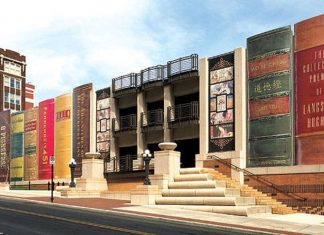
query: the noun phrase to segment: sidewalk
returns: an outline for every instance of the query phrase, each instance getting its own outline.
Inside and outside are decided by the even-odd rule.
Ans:
[[[54,199],[54,204],[67,207],[80,207],[92,210],[98,210],[102,212],[109,212],[113,211],[119,213],[125,213],[135,215],[143,216],[143,215],[166,220],[172,220],[186,222],[212,225],[217,226],[239,228],[249,230],[267,232],[271,232],[277,234],[324,234],[324,216],[305,214],[300,213],[287,215],[280,215],[266,214],[247,217],[227,215],[194,211],[183,210],[179,209],[175,206],[163,206],[159,205],[143,206],[136,206],[130,205],[129,201],[98,198],[60,198],[57,193]],[[50,203],[50,191],[32,191],[12,190],[10,191],[0,191],[0,198],[2,196],[19,198],[25,200],[30,200],[42,203]]]

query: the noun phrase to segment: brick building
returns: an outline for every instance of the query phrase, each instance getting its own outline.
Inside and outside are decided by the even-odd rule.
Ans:
[[[31,108],[34,107],[34,98],[35,98],[34,94],[35,90],[35,85],[32,84],[28,82],[28,83],[25,84],[25,109]]]
[[[9,109],[16,111],[21,111],[25,109],[25,94],[26,72],[26,57],[14,51],[8,49],[4,49],[0,48],[0,109],[1,111]]]

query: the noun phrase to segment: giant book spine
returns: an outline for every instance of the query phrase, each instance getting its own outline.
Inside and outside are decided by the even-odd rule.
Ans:
[[[91,105],[91,101],[92,83],[77,87],[73,89],[73,156],[75,159],[77,164],[75,170],[75,177],[81,177],[82,173],[82,160],[86,153],[90,151],[90,130],[91,126],[90,123]]]
[[[0,182],[7,182],[9,181],[9,177],[10,157],[10,110],[0,112]]]
[[[54,107],[55,99],[49,99],[39,103],[39,114],[38,118],[39,122],[38,141],[38,151],[39,153],[38,164],[39,180],[46,180],[51,178],[51,174],[50,157],[54,155]]]
[[[293,129],[293,81],[292,76],[293,72],[292,65],[292,32],[290,26],[269,31],[252,37],[247,39],[247,73],[248,77],[247,81],[248,93],[248,118],[247,122],[248,140],[247,166],[251,167],[264,166],[269,166],[292,165],[294,152]]]
[[[324,164],[324,77],[324,14],[316,17],[300,22],[295,25],[295,80],[296,92],[295,96],[296,102],[296,132],[297,164]]]
[[[235,107],[234,100],[234,70],[235,72],[234,63],[234,52],[229,53],[213,57],[208,59],[209,65],[209,136],[209,152],[235,151],[235,131],[234,124]]]
[[[55,167],[54,165],[55,178],[60,179],[65,179],[70,178],[70,174],[69,163],[72,157],[72,101],[72,97],[71,92],[67,94],[56,97],[55,106],[55,139],[54,143],[55,147],[54,146],[55,152]]]
[[[107,88],[96,91],[96,95],[97,99],[96,104],[96,144],[97,152],[104,153],[106,158],[110,156],[110,135],[111,137],[110,128],[110,105],[109,101],[110,97],[110,88]]]
[[[24,159],[24,180],[29,181],[38,179],[38,160],[37,141],[38,125],[37,127],[38,121],[38,107],[36,107],[25,110],[24,127],[25,131],[24,146],[24,154],[25,152]]]
[[[25,113],[21,112],[20,113],[16,113],[12,114],[11,119],[11,150],[10,171],[10,181],[21,181],[23,180],[24,172],[24,114]]]

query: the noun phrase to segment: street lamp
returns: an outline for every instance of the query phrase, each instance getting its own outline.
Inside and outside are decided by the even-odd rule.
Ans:
[[[151,183],[149,177],[149,165],[152,155],[150,152],[150,150],[146,149],[143,154],[143,158],[145,166],[145,174],[144,185],[151,185]]]
[[[69,185],[70,188],[72,188],[76,187],[76,183],[74,181],[74,174],[76,166],[76,163],[74,158],[71,158],[69,165],[71,173],[71,181]]]
[[[54,192],[54,168],[55,160],[55,156],[51,155],[50,157],[51,173],[51,200],[52,204],[54,200],[53,190]]]

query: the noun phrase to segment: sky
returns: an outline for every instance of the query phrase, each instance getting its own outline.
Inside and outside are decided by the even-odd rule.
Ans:
[[[27,81],[33,83],[36,87],[36,106],[40,101],[73,91],[73,87],[92,82],[97,90],[110,86],[113,78],[133,72],[137,72],[148,67],[160,64],[165,64],[170,60],[195,53],[201,57],[209,57],[228,52],[240,47],[246,47],[246,38],[276,28],[294,24],[300,21],[317,15],[324,14],[324,3],[320,0],[182,0],[60,0],[51,1],[36,0],[0,0],[1,17],[0,26],[0,48],[10,49],[19,52],[27,57]]]

